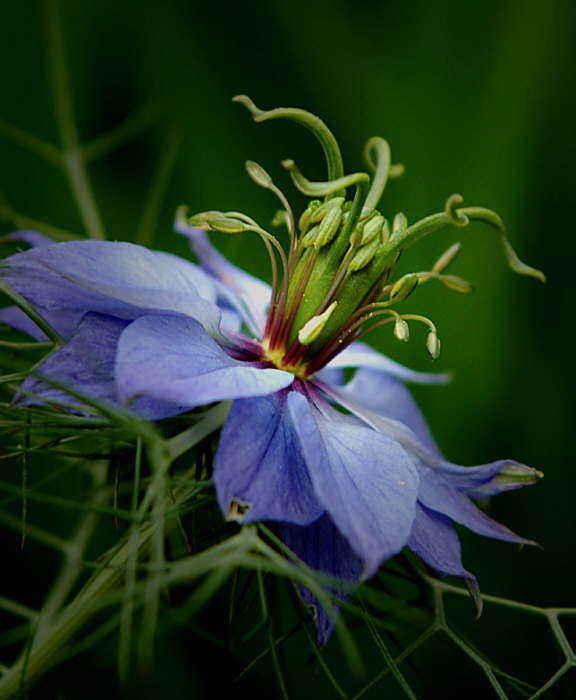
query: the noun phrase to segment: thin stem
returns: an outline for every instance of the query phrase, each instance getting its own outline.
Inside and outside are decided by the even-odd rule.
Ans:
[[[63,165],[61,151],[50,143],[28,132],[20,127],[13,125],[0,117],[0,133],[12,141],[25,148],[40,157],[60,167]]]
[[[60,16],[60,0],[44,0],[44,7],[48,64],[57,122],[63,149],[63,167],[79,212],[89,237],[102,240],[106,238],[97,206],[85,166],[85,162],[78,135],[66,64]]]
[[[142,214],[135,237],[135,242],[144,246],[151,246],[158,225],[161,209],[176,162],[184,133],[182,127],[179,125],[172,128],[168,133],[150,184]]]
[[[100,514],[95,510],[90,509],[82,518],[71,540],[64,551],[65,559],[55,583],[43,606],[42,613],[35,636],[34,645],[42,641],[43,637],[50,634],[52,617],[61,609],[80,576],[86,570],[81,562],[85,549],[90,540],[99,521]],[[106,489],[100,488],[106,483],[105,467],[104,463],[98,463],[92,468],[92,472],[96,494],[89,505],[95,509],[104,504],[108,497]]]
[[[31,230],[43,233],[53,239],[58,241],[75,240],[81,237],[71,232],[64,230],[41,221],[21,214],[13,209],[3,192],[0,191],[0,219],[8,222],[16,228],[22,230]]]
[[[149,102],[142,106],[124,121],[117,126],[111,129],[102,135],[83,145],[84,161],[89,162],[100,158],[112,152],[143,131],[156,121],[162,113],[162,107],[156,102]]]

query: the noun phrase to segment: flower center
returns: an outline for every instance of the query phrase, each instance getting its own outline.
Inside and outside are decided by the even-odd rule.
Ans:
[[[364,154],[372,176],[365,173],[344,174],[340,152],[334,136],[318,118],[302,110],[282,108],[266,112],[259,110],[245,95],[234,99],[246,105],[257,122],[277,118],[285,118],[299,122],[313,132],[323,147],[328,164],[328,181],[313,183],[304,177],[292,160],[282,161],[297,189],[311,199],[297,224],[287,199],[262,167],[250,160],[246,165],[249,176],[260,186],[274,192],[284,206],[273,223],[286,225],[290,239],[287,253],[276,238],[248,216],[234,212],[208,212],[190,217],[186,223],[197,228],[235,234],[250,231],[258,233],[268,248],[272,267],[272,293],[267,322],[261,343],[265,359],[277,367],[291,372],[303,379],[317,372],[346,347],[374,327],[392,323],[396,339],[406,342],[409,337],[408,321],[419,321],[428,325],[427,349],[433,360],[439,356],[440,345],[435,326],[428,318],[412,314],[401,315],[392,307],[407,298],[419,284],[435,278],[452,290],[466,293],[473,289],[464,279],[443,273],[458,252],[459,244],[450,247],[429,271],[407,274],[392,284],[390,280],[402,251],[424,236],[446,225],[465,226],[472,220],[484,221],[500,232],[509,265],[514,271],[543,279],[542,273],[523,264],[517,257],[506,238],[504,224],[495,212],[478,207],[456,208],[462,201],[461,195],[452,195],[446,202],[445,210],[409,226],[404,214],[397,214],[391,225],[376,208],[388,179],[402,175],[403,166],[391,164],[389,147],[385,140],[376,136],[367,142]],[[355,192],[350,200],[345,197],[353,187]]]

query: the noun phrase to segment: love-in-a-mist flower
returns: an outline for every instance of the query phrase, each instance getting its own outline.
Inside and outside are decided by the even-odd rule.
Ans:
[[[213,481],[224,517],[243,523],[274,521],[280,523],[286,545],[307,565],[333,578],[330,589],[343,600],[359,580],[373,575],[384,562],[407,546],[436,572],[464,577],[479,603],[476,579],[463,567],[455,522],[483,535],[518,543],[528,542],[484,514],[471,500],[534,482],[538,472],[509,460],[468,468],[445,462],[404,382],[439,382],[442,376],[410,372],[359,341],[369,329],[390,324],[397,339],[408,341],[410,321],[428,325],[427,351],[435,359],[441,350],[435,326],[429,319],[394,309],[421,283],[434,279],[459,292],[471,291],[468,282],[444,272],[458,250],[454,246],[429,270],[391,279],[400,254],[423,236],[447,224],[464,226],[471,220],[483,221],[500,231],[511,268],[540,278],[542,274],[520,262],[510,247],[498,215],[483,208],[458,208],[459,196],[450,197],[444,211],[409,226],[401,213],[390,224],[376,208],[388,177],[400,174],[401,166],[391,166],[388,144],[377,137],[368,142],[365,155],[372,173],[344,174],[340,153],[333,135],[319,119],[299,109],[258,110],[247,97],[239,97],[257,121],[278,118],[293,119],[310,129],[320,141],[328,162],[328,181],[310,183],[291,160],[283,163],[299,191],[312,199],[297,222],[285,197],[261,166],[248,162],[247,171],[257,184],[274,192],[283,204],[275,223],[288,231],[286,250],[276,237],[243,213],[211,211],[188,218],[185,208],[178,211],[176,229],[188,237],[201,265],[129,244],[87,241],[38,246],[39,239],[28,238],[36,247],[5,260],[0,276],[31,305],[32,316],[61,346],[22,385],[15,402],[25,405],[73,400],[59,387],[68,386],[77,394],[124,406],[153,421],[218,401],[233,400],[215,455]],[[236,235],[257,232],[269,250],[272,266],[272,288],[233,266],[209,242],[206,230]],[[319,644],[325,644],[332,630],[335,617],[303,589],[304,600],[315,607]],[[40,337],[42,331],[11,308],[0,319]],[[345,383],[343,368],[357,368],[352,378]]]

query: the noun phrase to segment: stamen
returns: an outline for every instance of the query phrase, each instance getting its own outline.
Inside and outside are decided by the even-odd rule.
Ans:
[[[317,339],[336,307],[338,302],[334,301],[322,314],[312,317],[298,333],[298,341],[303,345],[308,345]]]
[[[432,360],[435,360],[439,357],[440,353],[441,344],[437,334],[437,330],[435,324],[429,319],[420,315],[407,314],[402,316],[403,320],[416,320],[425,323],[431,329],[427,337],[426,344],[427,349]]]
[[[260,186],[271,191],[276,195],[283,205],[287,216],[287,221],[290,238],[290,246],[289,257],[293,255],[296,247],[296,239],[297,235],[295,221],[293,213],[289,203],[287,199],[279,188],[274,183],[271,177],[264,168],[255,162],[248,160],[246,163],[246,170],[253,181]]]
[[[415,274],[421,282],[425,282],[430,279],[436,279],[442,282],[442,284],[453,291],[460,293],[470,293],[474,291],[474,287],[466,280],[457,276],[451,275],[443,275],[433,271],[429,272],[420,272]]]
[[[405,275],[392,285],[389,296],[390,303],[399,303],[409,297],[415,289],[419,282],[418,274],[410,273]]]
[[[436,262],[430,271],[406,274],[393,284],[388,283],[402,253],[421,238],[448,224],[463,228],[473,220],[487,223],[500,234],[508,264],[516,272],[544,279],[543,273],[520,262],[508,241],[502,219],[491,210],[475,207],[461,208],[462,198],[458,193],[449,197],[442,212],[425,218],[409,227],[405,214],[397,213],[391,226],[376,208],[388,179],[402,175],[403,166],[390,164],[390,147],[384,139],[372,138],[366,144],[364,155],[373,176],[363,173],[344,174],[339,148],[332,134],[321,120],[302,110],[286,108],[262,111],[245,95],[233,99],[244,104],[257,122],[278,118],[288,119],[303,124],[317,137],[324,150],[328,167],[328,181],[310,182],[291,159],[282,161],[298,191],[311,198],[297,225],[288,201],[264,168],[250,160],[246,164],[247,172],[257,185],[273,192],[284,207],[275,217],[274,224],[286,223],[290,238],[287,255],[277,239],[248,217],[236,212],[207,212],[190,219],[189,223],[205,230],[213,229],[232,234],[248,231],[257,232],[266,244],[272,267],[272,297],[264,337],[260,345],[267,360],[303,378],[316,372],[347,346],[379,326],[394,323],[394,337],[405,343],[410,337],[409,320],[420,321],[429,327],[426,346],[432,359],[439,357],[440,343],[435,325],[427,317],[411,314],[402,315],[389,307],[406,299],[419,284],[435,279],[454,291],[467,293],[473,290],[469,282],[457,276],[443,274],[459,252],[460,243],[454,244]],[[355,186],[353,201],[346,201],[346,189]],[[284,273],[280,282],[276,253],[280,256]]]
[[[436,262],[432,268],[432,272],[440,273],[450,265],[455,258],[459,251],[461,246],[461,242],[457,242],[448,248]]]
[[[272,330],[264,336],[268,339],[269,347],[273,350],[286,345],[292,325],[314,268],[318,253],[317,249],[313,248],[306,261],[295,288],[288,299],[288,286],[290,281],[286,278],[283,280],[282,289],[284,296],[285,305],[281,316],[278,322],[270,326]]]

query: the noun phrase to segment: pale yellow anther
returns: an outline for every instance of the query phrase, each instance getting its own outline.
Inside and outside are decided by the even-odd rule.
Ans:
[[[313,317],[308,321],[298,333],[298,340],[303,345],[308,345],[314,341],[320,334],[337,306],[337,301],[333,301],[323,313]]]
[[[406,342],[409,340],[409,327],[406,321],[404,321],[401,317],[397,317],[394,329],[394,335],[399,341]]]
[[[432,360],[437,360],[440,354],[441,344],[439,339],[437,335],[433,330],[428,335],[426,345],[428,352]]]
[[[432,268],[432,272],[441,273],[454,259],[460,250],[461,244],[459,241],[448,248],[440,257]]]
[[[326,214],[320,223],[318,233],[314,242],[317,247],[322,247],[331,241],[338,230],[342,217],[342,211],[340,207],[332,207]]]
[[[409,273],[398,280],[393,286],[390,292],[390,301],[393,303],[397,303],[407,298],[415,289],[418,283],[418,275],[415,273]]]

